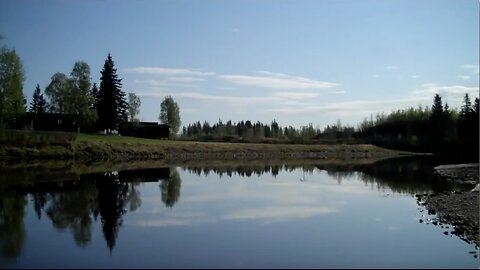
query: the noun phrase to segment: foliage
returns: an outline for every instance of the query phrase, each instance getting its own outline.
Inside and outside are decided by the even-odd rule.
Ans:
[[[10,50],[3,46],[0,50],[0,128],[13,122],[17,119],[17,117],[25,112],[25,98],[23,94],[23,84],[25,77],[20,57],[16,54],[15,50]]]
[[[109,53],[102,70],[101,73],[101,80],[97,98],[96,106],[98,118],[98,122],[97,123],[99,128],[112,131],[117,130],[120,123],[127,121],[127,103],[125,99],[125,94],[122,90],[121,78],[120,80],[118,77],[112,58]]]
[[[56,72],[51,78],[51,83],[45,88],[45,93],[49,99],[50,106],[49,111],[55,113],[67,113],[70,93],[69,92],[70,90],[68,77],[63,73]]]
[[[434,97],[431,109],[427,107],[425,108],[420,107],[394,111],[388,115],[382,114],[378,114],[375,121],[370,116],[370,120],[365,119],[359,126],[357,131],[355,137],[367,143],[372,143],[379,146],[405,150],[426,152],[445,153],[456,153],[462,155],[478,155],[478,126],[479,118],[471,104],[468,94],[465,94],[464,103],[459,114],[456,110],[450,109],[447,103],[443,104],[440,95],[436,94]]]
[[[57,113],[68,114],[73,116],[78,126],[84,128],[90,126],[97,118],[96,112],[91,108],[94,101],[93,97],[90,94],[90,88],[91,84],[90,80],[90,68],[87,63],[80,61],[76,61],[69,77],[62,73],[56,73],[52,76],[50,84],[46,88],[45,93],[49,98],[51,106],[49,111]]]
[[[48,109],[48,105],[46,100],[41,92],[40,86],[37,84],[33,94],[32,101],[30,104],[30,110],[28,111],[38,114],[45,113]]]
[[[137,121],[138,123],[138,119],[136,119],[136,117],[139,113],[141,104],[141,101],[139,97],[134,93],[129,93],[128,96],[128,111],[129,121],[132,122]]]
[[[179,130],[181,123],[179,106],[178,105],[173,99],[171,96],[167,96],[162,102],[160,106],[160,112],[159,119],[161,123],[170,125],[171,130],[173,134],[177,134]]]
[[[212,125],[206,121],[202,124],[198,122],[190,124],[182,129],[182,138],[187,139],[200,140],[250,142],[256,142],[275,143],[273,142],[307,143],[314,142],[315,138],[323,132],[318,128],[314,128],[312,123],[306,126],[303,126],[298,129],[291,126],[286,127],[282,127],[274,120],[269,124],[257,122],[253,123],[250,120],[234,123],[230,120],[224,123],[220,120]],[[330,132],[330,126],[324,132]]]
[[[71,96],[69,102],[70,104],[68,113],[74,115],[79,126],[83,127],[87,127],[95,121],[96,121],[97,117],[96,111],[92,110],[93,97],[90,96],[90,89],[91,85],[90,78],[90,68],[87,63],[81,61],[77,61],[74,65],[72,72],[70,74],[70,78]]]

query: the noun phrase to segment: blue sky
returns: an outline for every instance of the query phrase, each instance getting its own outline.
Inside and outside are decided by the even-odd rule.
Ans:
[[[341,120],[343,124],[355,125],[372,114],[415,106],[430,106],[436,92],[452,107],[460,107],[463,94],[468,92],[472,97],[479,97],[479,0],[290,0],[170,1],[120,0],[84,1],[46,0],[42,1],[4,0],[0,2],[0,34],[5,37],[0,44],[15,48],[22,60],[26,74],[24,91],[29,103],[37,82],[44,89],[48,84],[52,75],[57,72],[69,74],[75,61],[84,60],[91,66],[92,81],[98,83],[101,69],[109,52],[112,56],[126,92],[133,92],[140,96],[142,103],[139,119],[143,121],[157,121],[161,102],[166,95],[171,95],[179,104],[183,124],[206,120],[210,122],[249,120],[269,123],[273,118],[282,125],[302,126],[310,123],[321,128]]]

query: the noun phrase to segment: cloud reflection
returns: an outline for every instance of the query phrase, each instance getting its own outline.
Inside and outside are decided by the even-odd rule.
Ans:
[[[250,208],[240,209],[228,214],[224,215],[221,219],[230,220],[248,220],[253,219],[265,221],[270,222],[290,220],[291,219],[307,218],[319,215],[327,214],[337,212],[335,209],[326,207],[298,206],[271,206],[273,207],[255,208]]]

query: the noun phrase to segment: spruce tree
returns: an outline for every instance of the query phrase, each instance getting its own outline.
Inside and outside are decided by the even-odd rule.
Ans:
[[[98,92],[97,84],[95,83],[94,82],[92,88],[89,93],[92,101],[90,105],[90,108],[96,110],[97,106]]]
[[[42,93],[41,94],[41,90],[39,84],[37,84],[33,94],[32,101],[30,104],[30,112],[38,114],[45,113],[47,110],[47,102]]]
[[[100,88],[98,92],[97,102],[98,126],[100,129],[113,130],[117,130],[120,123],[127,121],[127,104],[125,94],[121,89],[122,85],[114,67],[114,63],[109,53],[105,62],[103,70],[101,71]]]

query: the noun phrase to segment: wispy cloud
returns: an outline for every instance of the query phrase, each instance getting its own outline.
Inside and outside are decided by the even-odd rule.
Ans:
[[[469,87],[461,85],[445,86],[432,83],[428,84],[423,84],[418,88],[411,91],[409,95],[404,98],[393,99],[389,100],[359,100],[353,101],[331,102],[327,104],[312,104],[304,103],[292,104],[292,106],[285,106],[264,109],[265,112],[269,112],[291,114],[330,113],[346,115],[356,115],[361,114],[366,116],[380,112],[389,112],[393,109],[402,109],[413,106],[424,105],[430,106],[433,101],[433,96],[438,93],[444,101],[448,102],[452,108],[461,106],[463,96],[467,93],[472,97],[478,97],[479,87]]]
[[[236,32],[241,32],[241,29],[239,28],[231,28],[230,27],[229,32],[238,33]]]
[[[267,103],[277,102],[281,100],[279,97],[267,96],[231,96],[219,95],[205,94],[197,92],[182,92],[174,91],[156,90],[150,91],[139,91],[138,94],[139,96],[154,97],[158,97],[162,98],[166,95],[171,95],[175,98],[185,98],[198,100],[219,102],[222,103],[227,102],[234,103],[257,104],[262,103],[269,104]]]
[[[150,75],[171,76],[208,76],[215,75],[215,73],[213,72],[208,72],[185,68],[177,68],[157,67],[136,67],[132,68],[128,68],[124,70],[129,73],[144,74]]]
[[[398,67],[393,65],[389,65],[385,66],[385,69],[389,70],[393,70],[398,69]]]
[[[205,81],[205,79],[201,77],[168,77],[167,80],[177,82],[196,82]]]
[[[479,65],[466,64],[461,66],[462,69],[471,70],[473,73],[478,74],[480,73],[479,69]]]
[[[314,98],[320,96],[320,94],[319,93],[307,92],[276,92],[272,95],[275,97],[277,97],[289,100],[300,100]]]
[[[459,75],[455,77],[463,80],[469,80],[471,77],[467,75]]]
[[[443,86],[433,83],[429,83],[427,84],[423,84],[417,89],[411,92],[411,97],[420,100],[433,100],[433,96],[438,93],[445,100],[455,100],[460,101],[467,92],[471,96],[478,96],[479,90],[479,86],[473,87],[469,87],[461,85]]]
[[[218,76],[219,78],[235,84],[245,85],[264,88],[279,89],[320,89],[331,88],[337,86],[338,84],[330,82],[320,81],[307,78],[303,77],[287,75],[287,74],[276,73],[265,71],[259,71],[256,73],[261,75],[222,75]]]
[[[417,79],[421,77],[418,75],[411,75],[412,80],[413,79]]]
[[[375,74],[371,76],[374,78],[380,78],[380,75],[379,74]]]
[[[147,86],[158,87],[174,88],[181,87],[179,88],[188,87],[192,87],[196,86],[192,83],[196,81],[184,81],[178,80],[180,81],[172,80],[168,78],[165,79],[159,80],[155,79],[137,80],[133,80],[134,84],[149,85]]]
[[[287,220],[299,218],[306,218],[314,216],[332,213],[337,212],[335,209],[326,207],[300,206],[274,206],[272,207],[259,208],[245,209],[241,209],[231,213],[226,214],[221,218],[228,220],[247,220],[252,219],[270,221],[274,221]]]

